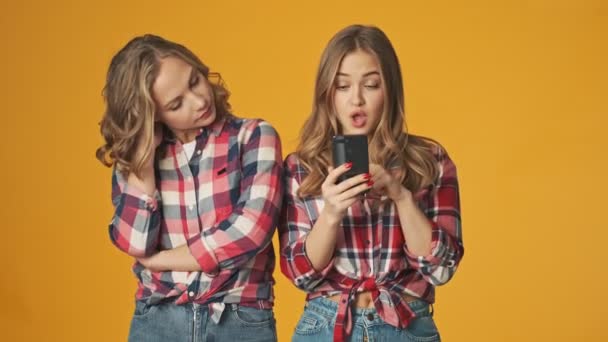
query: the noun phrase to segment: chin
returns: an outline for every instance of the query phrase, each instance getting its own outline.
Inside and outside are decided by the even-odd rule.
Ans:
[[[354,128],[350,130],[349,131],[349,132],[343,134],[352,135],[368,135],[369,133],[369,129],[365,128]]]

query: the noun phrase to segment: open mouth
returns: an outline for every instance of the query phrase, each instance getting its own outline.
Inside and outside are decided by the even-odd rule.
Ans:
[[[352,112],[351,117],[352,123],[355,128],[362,128],[366,125],[367,121],[367,116],[364,112],[360,111],[357,111],[353,113]]]

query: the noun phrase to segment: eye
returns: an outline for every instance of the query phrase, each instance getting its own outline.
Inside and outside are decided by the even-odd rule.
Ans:
[[[190,87],[192,87],[196,86],[199,82],[200,81],[200,77],[198,73],[191,79],[190,83]]]
[[[364,86],[369,89],[378,89],[380,87],[380,83],[378,82],[368,82],[370,83],[366,83]]]
[[[181,106],[182,102],[181,100],[179,101],[177,101],[173,106],[169,108],[169,110],[174,111],[178,110]]]
[[[337,85],[336,86],[336,90],[340,91],[344,91],[348,89],[351,86],[343,84],[339,84]]]

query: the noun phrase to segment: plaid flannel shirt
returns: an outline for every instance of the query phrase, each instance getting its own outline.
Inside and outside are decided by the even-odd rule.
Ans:
[[[121,172],[114,170],[112,195],[115,213],[109,228],[111,240],[121,250],[134,257],[147,256],[161,250],[170,249],[187,244],[190,251],[200,265],[202,272],[152,272],[136,262],[132,268],[139,281],[136,298],[152,304],[169,301],[179,304],[189,302],[205,304],[213,303],[214,318],[218,320],[225,304],[229,303],[266,308],[272,307],[275,257],[271,241],[280,211],[282,192],[281,178],[282,162],[280,139],[273,127],[263,121],[226,116],[200,132],[196,139],[196,150],[189,161],[180,142],[164,140],[159,147],[156,168],[156,180],[157,192],[151,197],[128,185]]]

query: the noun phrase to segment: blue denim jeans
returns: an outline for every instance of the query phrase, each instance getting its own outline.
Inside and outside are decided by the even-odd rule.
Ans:
[[[436,342],[441,341],[428,304],[423,301],[418,300],[408,304],[417,316],[405,329],[399,329],[384,322],[378,315],[374,308],[364,309],[353,309],[353,329],[348,341],[362,341],[375,342],[384,341],[388,342],[397,341]],[[325,298],[319,297],[308,302],[295,330],[292,340],[294,342],[320,342],[333,341],[333,336],[338,304]]]
[[[155,305],[149,305],[143,302],[136,301],[135,312],[132,319],[129,336],[129,342],[185,342],[238,341],[273,342],[277,340],[275,319],[272,310],[252,308],[234,304],[227,304],[225,309],[221,316],[219,323],[213,322],[210,317],[208,306],[189,303],[182,305],[176,305],[171,303]]]

